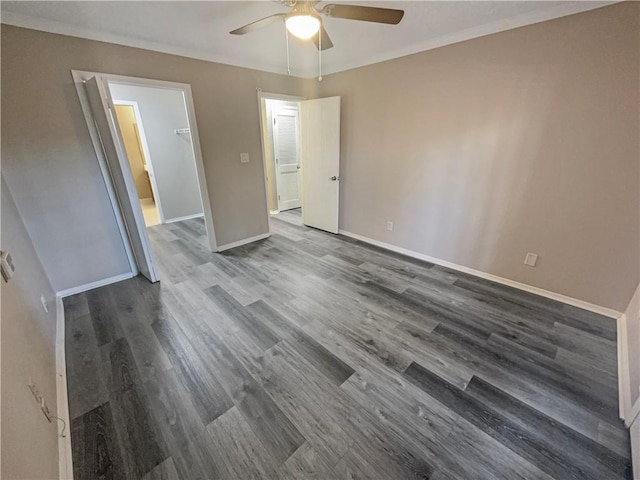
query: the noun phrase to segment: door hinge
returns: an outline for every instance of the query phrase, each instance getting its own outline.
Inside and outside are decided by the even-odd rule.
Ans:
[[[280,195],[278,195],[278,200],[280,200]]]
[[[276,122],[276,118],[273,119],[273,123],[275,126]]]
[[[279,162],[278,158],[275,159],[277,165]]]

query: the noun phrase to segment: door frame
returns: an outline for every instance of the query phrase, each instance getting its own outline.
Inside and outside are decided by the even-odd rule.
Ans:
[[[105,73],[77,70],[71,70],[72,77],[98,161],[101,172],[104,179],[108,195],[116,220],[129,262],[132,274],[136,276],[139,272],[136,265],[124,221],[121,214],[119,202],[114,190],[107,163],[102,150],[100,138],[94,123],[93,117],[83,83],[90,78],[99,77],[110,83],[116,83],[135,86],[161,88],[173,90],[179,90],[183,92],[188,121],[191,132],[192,147],[195,160],[198,181],[205,220],[205,224],[210,250],[216,253],[217,247],[210,198],[206,181],[203,159],[195,114],[195,108],[190,84]]]
[[[272,232],[271,216],[269,206],[267,172],[266,150],[267,146],[264,141],[265,133],[268,133],[267,126],[263,121],[267,114],[266,105],[266,100],[279,100],[299,102],[307,99],[306,98],[297,96],[265,92],[264,92],[259,87],[257,90],[257,96],[259,113],[260,136],[262,151],[262,159],[264,175],[265,201],[265,206],[268,223],[268,230],[269,236]]]
[[[152,176],[150,176],[150,182],[159,218],[161,224],[166,223],[161,205],[161,201],[158,193],[158,189],[150,153],[147,142],[141,115],[139,109],[138,102],[134,101],[120,100],[113,99],[114,105],[129,106],[133,108],[136,121],[138,125],[138,131],[140,136],[140,140],[147,166],[151,170]]]

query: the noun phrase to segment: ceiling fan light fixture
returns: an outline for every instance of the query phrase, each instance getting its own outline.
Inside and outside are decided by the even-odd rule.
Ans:
[[[287,30],[293,35],[303,40],[308,40],[318,33],[321,23],[318,17],[310,14],[299,14],[295,15],[291,15],[286,18],[285,23]]]

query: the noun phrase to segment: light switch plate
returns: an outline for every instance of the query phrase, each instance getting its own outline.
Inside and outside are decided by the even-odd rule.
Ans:
[[[526,265],[534,267],[537,263],[538,255],[533,253],[527,253],[524,262]]]
[[[249,163],[249,154],[247,153],[240,153],[240,159],[241,163]]]

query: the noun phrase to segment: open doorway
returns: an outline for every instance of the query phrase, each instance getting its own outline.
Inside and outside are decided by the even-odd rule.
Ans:
[[[150,157],[142,120],[137,102],[114,99],[115,110],[123,141],[132,173],[146,226],[150,227],[161,223],[159,209],[156,198],[158,197],[152,182],[152,177]]]
[[[274,216],[291,223],[310,226],[333,233],[338,233],[340,162],[340,97],[332,97],[310,100],[274,94],[259,92],[260,114],[261,120],[267,201],[270,218]]]
[[[159,280],[158,271],[147,228],[163,223],[199,221],[198,229],[202,231],[202,242],[207,243],[210,251],[217,251],[208,194],[190,86],[186,84],[88,72],[72,71],[76,87],[122,237],[133,275],[142,274],[153,282]]]
[[[116,116],[131,169],[147,227],[155,225],[202,217],[204,212],[197,174],[196,161],[193,148],[184,94],[183,90],[125,84],[121,82],[108,81],[109,89],[115,105]]]
[[[267,177],[269,197],[269,209],[271,214],[275,214],[289,210],[302,208],[301,163],[299,145],[299,105],[296,101],[265,98],[267,149],[266,153],[268,172]]]

